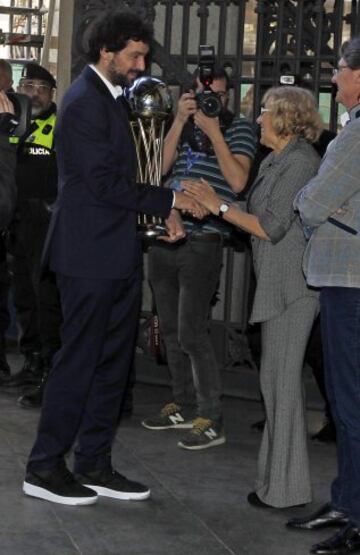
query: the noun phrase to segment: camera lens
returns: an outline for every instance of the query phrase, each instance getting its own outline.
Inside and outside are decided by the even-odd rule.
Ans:
[[[216,93],[212,93],[208,94],[203,93],[199,95],[198,102],[200,108],[205,115],[209,117],[216,117],[220,114],[222,107],[221,101]]]

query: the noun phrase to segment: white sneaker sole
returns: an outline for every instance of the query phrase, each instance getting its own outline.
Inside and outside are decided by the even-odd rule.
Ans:
[[[86,487],[91,489],[96,492],[99,496],[103,497],[107,497],[122,500],[128,500],[139,501],[148,499],[150,496],[150,490],[143,492],[127,492],[119,491],[104,487],[87,484],[82,484]]]
[[[179,447],[188,450],[202,450],[208,448],[214,447],[226,443],[226,438],[224,437],[220,437],[222,438],[215,439],[210,442],[207,444],[200,445],[194,446],[189,446],[179,441],[177,445]]]
[[[192,429],[193,427],[193,423],[191,422],[186,422],[178,424],[169,425],[161,426],[152,426],[148,424],[144,421],[140,422],[144,428],[151,430],[155,430],[176,429]]]
[[[23,491],[26,495],[38,498],[55,503],[66,505],[91,505],[97,502],[98,499],[97,496],[85,497],[68,497],[60,496],[49,491],[44,488],[25,482],[23,484]]]

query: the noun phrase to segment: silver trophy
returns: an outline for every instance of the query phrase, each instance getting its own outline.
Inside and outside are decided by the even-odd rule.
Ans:
[[[132,113],[130,124],[136,150],[138,171],[137,176],[137,181],[152,186],[161,186],[162,176],[162,164],[164,133],[166,120],[172,111],[172,100],[170,92],[165,83],[158,79],[150,76],[143,76],[135,81],[132,86],[127,92],[126,96]],[[163,234],[165,230],[164,220],[160,217],[138,214],[138,231],[149,238]]]

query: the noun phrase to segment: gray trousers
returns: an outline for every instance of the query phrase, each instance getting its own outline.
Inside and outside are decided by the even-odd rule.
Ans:
[[[181,405],[189,403],[189,393],[186,381],[186,358],[190,359],[197,404],[198,416],[219,420],[222,414],[221,403],[222,388],[219,368],[209,334],[209,323],[210,303],[215,293],[219,280],[222,261],[222,242],[220,236],[218,241],[212,243],[189,239],[181,245],[165,245],[153,246],[149,252],[149,279],[155,296],[155,300],[165,343],[168,363],[171,376],[174,401]]]
[[[278,508],[311,502],[312,497],[307,446],[306,419],[304,392],[302,377],[304,356],[310,332],[318,310],[318,300],[312,297],[304,297],[291,304],[283,313],[261,324],[262,342],[262,349],[260,373],[260,383],[265,406],[266,422],[258,459],[258,475],[255,488],[260,499],[266,503]]]

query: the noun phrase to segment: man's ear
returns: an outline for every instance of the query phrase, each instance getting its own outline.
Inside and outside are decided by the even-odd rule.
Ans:
[[[105,61],[107,62],[111,60],[113,56],[113,52],[104,47],[100,49],[100,58]]]

